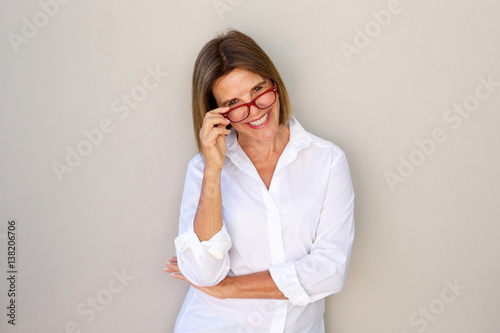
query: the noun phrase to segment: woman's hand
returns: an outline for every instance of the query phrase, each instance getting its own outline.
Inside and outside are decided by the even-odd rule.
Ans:
[[[205,168],[216,170],[222,170],[226,153],[226,142],[225,135],[229,134],[231,131],[225,128],[230,122],[229,120],[219,113],[229,110],[229,107],[221,107],[207,112],[204,118],[202,127],[199,132],[203,153],[205,160]]]
[[[228,276],[224,279],[218,284],[214,286],[210,287],[200,287],[195,285],[188,281],[180,271],[177,264],[177,258],[173,257],[168,259],[170,260],[164,264],[166,264],[165,272],[170,273],[172,277],[176,279],[183,280],[191,284],[192,286],[209,295],[221,299],[225,299],[231,297],[229,292],[231,287],[231,281],[232,277]]]

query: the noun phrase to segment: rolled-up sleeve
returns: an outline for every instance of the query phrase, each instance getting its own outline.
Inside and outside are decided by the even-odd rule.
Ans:
[[[338,148],[338,154],[332,163],[315,239],[309,254],[295,261],[287,261],[270,267],[271,276],[278,287],[293,305],[303,306],[340,291],[344,286],[350,261],[355,229],[354,224],[354,193],[348,163],[344,153]]]
[[[212,286],[217,284],[226,277],[230,267],[228,252],[231,246],[231,239],[226,229],[224,221],[221,230],[210,239],[206,241],[200,241],[198,237],[194,231],[193,224],[200,198],[204,167],[202,158],[198,155],[189,162],[184,188],[183,196],[181,205],[179,225],[179,234],[175,241],[176,254],[179,268],[182,274],[192,283],[198,286]]]

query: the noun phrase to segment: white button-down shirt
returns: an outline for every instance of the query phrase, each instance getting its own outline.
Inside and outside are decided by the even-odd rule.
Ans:
[[[268,270],[279,289],[288,299],[219,299],[208,295],[193,287],[189,289],[176,322],[176,333],[197,332],[213,333],[230,332],[285,332],[289,333],[324,332],[324,298],[341,290],[344,285],[349,264],[354,233],[354,194],[347,160],[343,151],[337,145],[306,132],[292,115],[288,122],[291,137],[278,162],[268,191],[253,164],[238,143],[234,128],[227,138],[227,153],[221,175],[223,228],[209,240],[200,242],[193,230],[193,223],[200,195],[205,160],[199,154],[191,160],[188,167],[180,214],[179,236],[175,240],[177,258],[180,270],[189,281],[199,286],[211,286],[217,284],[228,275],[237,276]]]

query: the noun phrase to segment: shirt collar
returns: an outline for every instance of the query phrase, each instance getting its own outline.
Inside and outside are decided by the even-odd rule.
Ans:
[[[287,122],[290,132],[290,136],[289,141],[283,153],[287,155],[288,159],[293,160],[301,149],[309,147],[312,141],[312,139],[308,132],[303,128],[294,116],[290,115],[290,116]],[[236,165],[241,168],[250,167],[254,167],[240,146],[237,140],[237,133],[235,129],[231,127],[231,133],[226,136],[227,149],[226,154],[232,161]]]

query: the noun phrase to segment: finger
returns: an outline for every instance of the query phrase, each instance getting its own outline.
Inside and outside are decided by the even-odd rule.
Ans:
[[[207,111],[207,115],[209,113],[214,113],[219,114],[224,112],[230,109],[230,107],[228,106],[224,107],[219,107],[215,109],[211,110],[208,113]]]
[[[204,118],[202,127],[200,130],[200,136],[206,136],[211,129],[217,125],[221,125],[226,126],[230,123],[230,121],[222,115],[219,113],[222,112],[226,111],[230,108],[219,108],[223,110],[221,110],[216,112],[216,110],[220,110],[218,109],[210,111],[206,114]]]
[[[200,130],[200,134],[199,136],[202,141],[205,140],[206,140],[207,137],[213,129],[218,128],[225,129],[227,125],[231,124],[230,123],[227,119],[227,122],[225,119],[219,122],[214,122],[209,125],[205,126],[204,124],[203,126]]]
[[[213,119],[208,121],[204,124],[200,130],[200,138],[201,140],[205,139],[214,128],[224,128],[231,123],[230,122],[229,120],[225,118],[216,118],[218,119]]]
[[[224,113],[226,112],[231,108],[227,107],[222,107],[224,108],[220,108],[209,111],[204,115],[204,122],[210,122],[218,120],[227,120],[224,116],[223,112]]]
[[[225,128],[213,128],[207,136],[207,137],[202,140],[203,145],[208,148],[213,147],[216,143],[216,139],[221,135],[225,136],[231,133],[231,131]]]
[[[175,256],[168,259],[168,260],[173,263],[177,263],[177,257]]]
[[[179,269],[179,265],[171,263],[167,263],[166,261],[165,266],[166,267],[179,272],[180,271]]]
[[[176,279],[183,280],[189,283],[190,283],[184,276],[182,273],[172,273],[171,276],[172,277]]]
[[[180,272],[180,269],[179,269],[177,264],[167,263],[166,262],[166,266],[165,271],[168,272],[172,273],[179,272]]]

